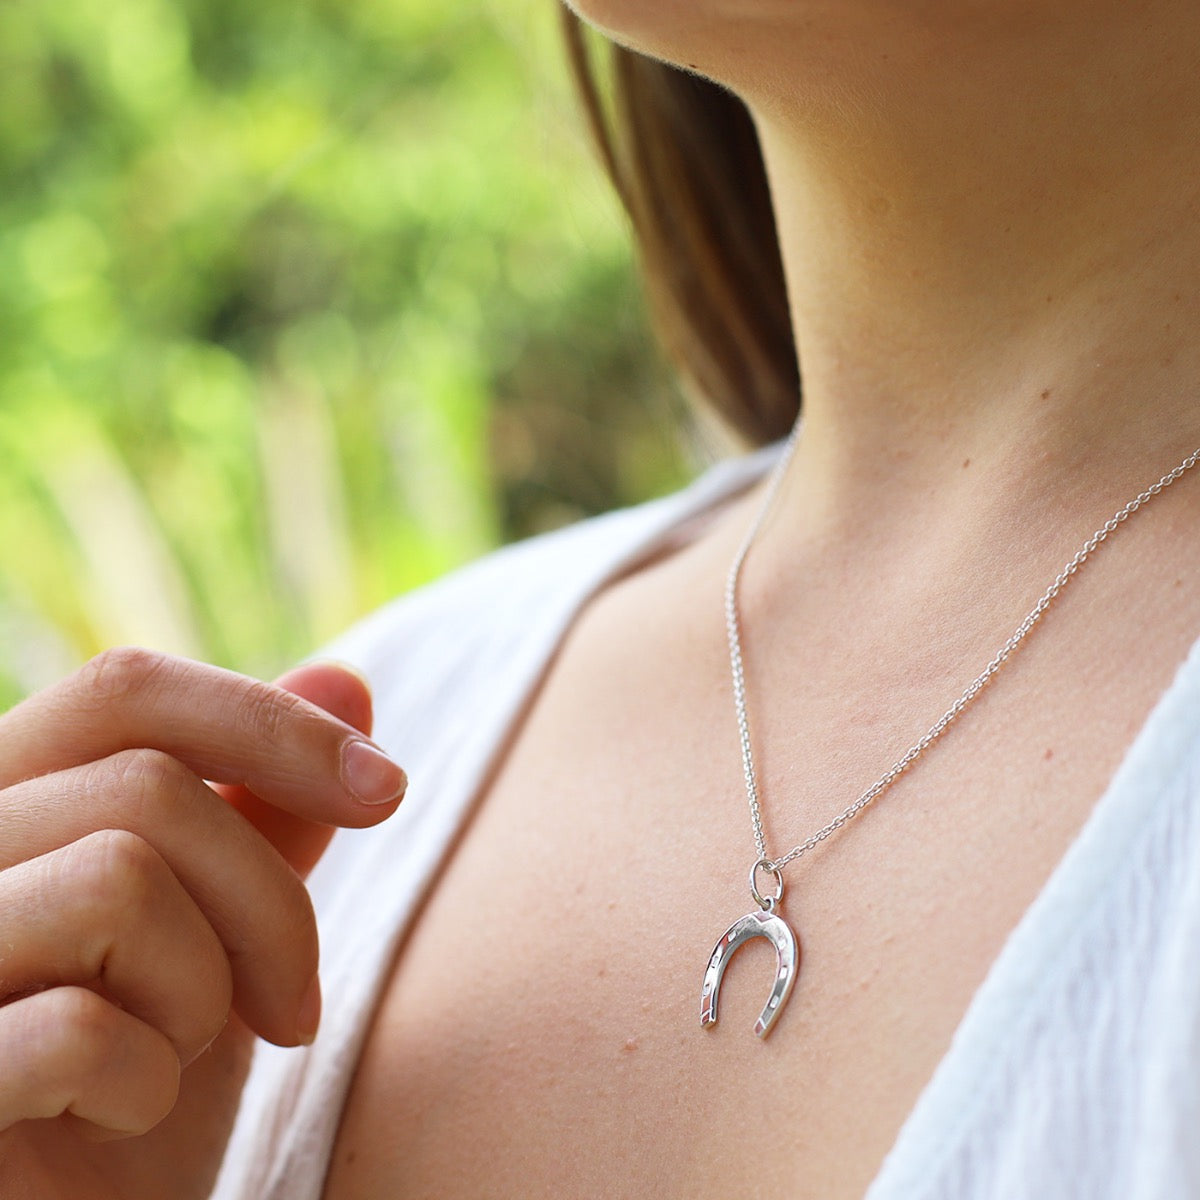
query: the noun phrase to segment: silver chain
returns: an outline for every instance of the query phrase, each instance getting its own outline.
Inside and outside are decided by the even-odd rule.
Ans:
[[[1015,651],[1069,581],[1103,542],[1135,512],[1200,462],[1200,447],[1116,513],[1082,545],[1073,558],[1066,564],[1007,641],[986,666],[936,722],[902,757],[827,825],[777,859],[768,858],[754,765],[745,699],[745,683],[736,594],[743,562],[780,488],[789,461],[797,443],[800,425],[796,422],[777,464],[768,491],[729,569],[725,591],[725,614],[745,781],[760,868],[778,877],[783,867],[801,857],[846,824],[887,789],[931,746],[972,702]]]

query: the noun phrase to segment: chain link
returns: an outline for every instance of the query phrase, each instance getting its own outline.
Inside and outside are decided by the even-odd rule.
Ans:
[[[1194,451],[1176,467],[1129,502],[1088,539],[1055,578],[1011,636],[982,671],[924,735],[850,805],[817,832],[776,860],[768,857],[745,701],[745,682],[736,594],[743,562],[779,490],[798,439],[799,423],[795,424],[774,471],[768,491],[730,567],[725,586],[725,613],[736,711],[746,787],[758,860],[755,867],[776,874],[833,834],[889,788],[933,744],[981,692],[1035,626],[1064,587],[1090,557],[1129,517],[1200,462],[1200,448]]]

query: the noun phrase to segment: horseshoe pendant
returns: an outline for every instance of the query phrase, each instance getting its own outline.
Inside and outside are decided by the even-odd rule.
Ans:
[[[782,875],[766,859],[760,859],[750,871],[750,891],[761,908],[736,920],[716,943],[704,977],[701,1001],[701,1027],[708,1028],[717,1022],[719,993],[725,969],[734,952],[747,941],[761,936],[770,941],[776,950],[777,958],[775,979],[766,1003],[754,1027],[755,1033],[761,1038],[766,1036],[786,1003],[795,981],[799,959],[798,942],[790,926],[774,912],[783,891]],[[756,885],[758,870],[765,870],[777,879],[777,894],[772,897],[763,897]]]
[[[777,955],[776,975],[769,997],[754,1027],[754,1031],[760,1038],[766,1036],[788,999],[796,977],[799,954],[795,935],[784,920],[770,912],[759,910],[740,918],[732,924],[717,942],[704,977],[701,1005],[701,1026],[707,1027],[717,1023],[719,993],[725,968],[736,949],[755,937],[765,937],[774,945]]]

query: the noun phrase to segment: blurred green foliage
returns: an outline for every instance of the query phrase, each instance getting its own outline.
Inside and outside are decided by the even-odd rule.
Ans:
[[[498,543],[676,486],[690,472],[676,430],[680,407],[647,339],[623,223],[592,159],[561,65],[554,0],[254,0],[10,0],[0,8],[0,638],[0,705],[48,681],[107,644],[133,640],[269,676],[374,605]]]

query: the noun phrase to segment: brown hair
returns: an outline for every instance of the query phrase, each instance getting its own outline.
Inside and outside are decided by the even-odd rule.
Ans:
[[[582,21],[562,5],[563,26],[570,64],[602,161],[630,218],[658,335],[689,391],[696,392],[745,444],[760,445],[786,434],[800,409],[800,383],[775,223],[757,132],[745,107],[732,93],[700,77],[612,44],[611,50],[612,113],[606,113]]]

